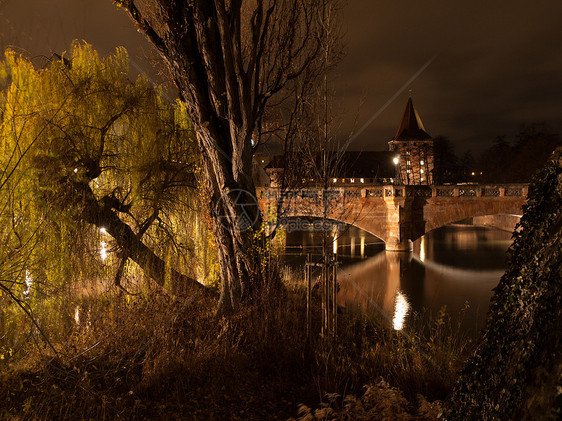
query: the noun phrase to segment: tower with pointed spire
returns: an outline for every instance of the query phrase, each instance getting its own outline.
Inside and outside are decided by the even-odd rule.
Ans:
[[[408,101],[397,131],[393,139],[389,141],[389,150],[395,154],[394,161],[396,167],[397,184],[416,185],[428,185],[433,184],[434,154],[433,139],[426,131],[420,117],[413,104],[411,96]]]

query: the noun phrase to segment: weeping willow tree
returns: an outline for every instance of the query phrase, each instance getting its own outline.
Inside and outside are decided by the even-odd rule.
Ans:
[[[50,288],[83,279],[109,275],[119,287],[133,268],[139,268],[143,275],[162,287],[166,283],[182,290],[207,290],[196,279],[197,269],[193,262],[200,251],[199,243],[206,242],[204,224],[196,220],[198,198],[197,179],[199,164],[191,126],[181,103],[169,104],[161,90],[153,88],[144,77],[130,80],[127,53],[120,47],[112,57],[100,58],[90,45],[74,43],[66,57],[51,60],[41,69],[36,69],[30,61],[9,51],[0,65],[0,239],[0,276],[4,296],[23,297],[34,283],[34,290],[46,294]]]

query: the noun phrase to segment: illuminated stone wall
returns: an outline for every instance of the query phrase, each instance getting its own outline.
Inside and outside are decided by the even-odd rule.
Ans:
[[[399,159],[398,166],[398,184],[411,185],[429,185],[433,184],[434,157],[433,144],[433,140],[393,140],[389,142],[389,150],[396,153],[396,155]]]
[[[403,186],[373,184],[353,187],[339,187],[327,190],[313,188],[284,192],[281,204],[282,218],[304,217],[311,218],[326,218],[351,224],[376,236],[385,242],[387,250],[410,249],[411,242],[432,230],[457,221],[481,215],[510,214],[521,214],[527,191],[527,186],[523,184],[489,185],[455,185],[426,187],[422,186]],[[281,190],[274,188],[257,188],[258,202],[263,213],[268,215],[271,209],[276,210],[281,199]],[[323,195],[327,195],[324,203]]]

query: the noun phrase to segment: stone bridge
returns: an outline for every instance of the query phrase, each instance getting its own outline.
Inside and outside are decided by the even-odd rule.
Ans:
[[[387,251],[412,251],[412,242],[432,230],[454,222],[473,217],[501,214],[522,215],[522,207],[526,200],[528,184],[479,185],[473,184],[436,186],[372,185],[346,186],[326,189],[314,188],[286,191],[276,188],[257,188],[259,206],[266,215],[276,215],[277,219],[298,217],[315,218],[326,218],[351,224],[376,236],[384,241]],[[278,203],[281,212],[277,215]]]

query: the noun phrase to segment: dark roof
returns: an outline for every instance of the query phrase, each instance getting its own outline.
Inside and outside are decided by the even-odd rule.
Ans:
[[[420,117],[414,106],[411,97],[409,99],[401,121],[393,140],[420,140],[431,139],[431,136],[426,132]]]
[[[339,159],[335,152],[331,153],[333,163],[338,167],[337,174],[337,178],[393,178],[395,174],[395,169],[392,160],[396,153],[385,151],[346,151]],[[284,168],[284,157],[281,155],[276,155],[270,162],[265,169]],[[316,159],[320,163],[320,154]]]
[[[271,169],[284,168],[285,164],[285,162],[284,155],[275,155],[265,167],[265,169]]]
[[[343,154],[341,161],[341,169],[339,177],[352,178],[391,178],[395,176],[395,169],[392,160],[396,153],[385,151],[348,151]]]

